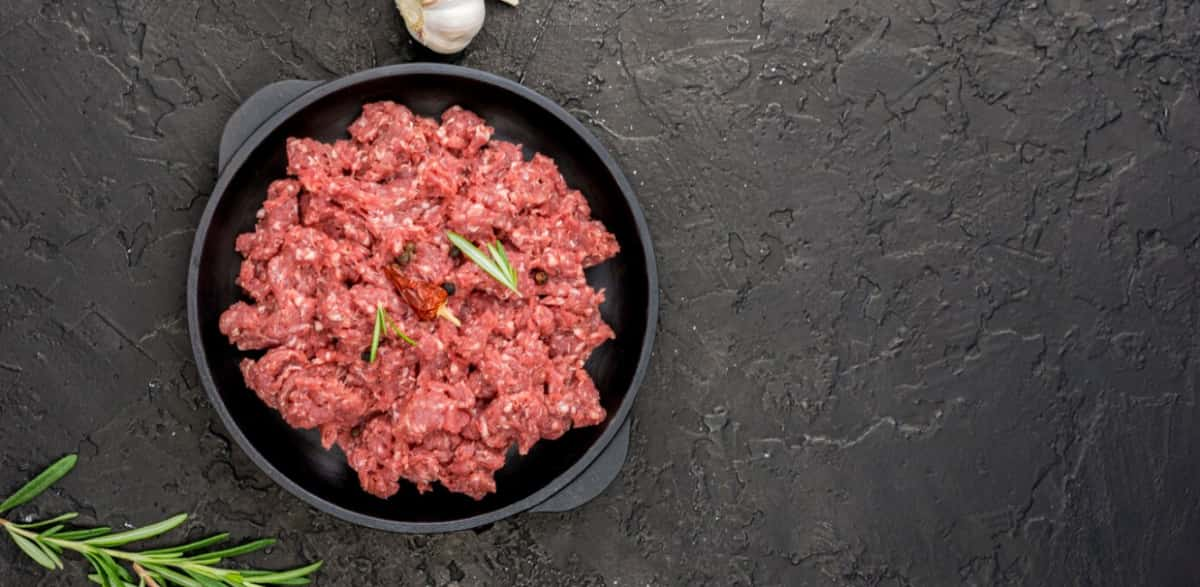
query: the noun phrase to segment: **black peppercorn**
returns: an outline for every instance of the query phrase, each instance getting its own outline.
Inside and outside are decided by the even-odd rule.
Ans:
[[[450,258],[454,259],[458,259],[462,257],[462,252],[456,246],[452,246],[449,251]]]
[[[454,284],[450,282],[444,282],[440,285],[446,292],[449,295],[454,295],[456,288]]]
[[[541,269],[535,269],[532,273],[532,278],[536,285],[543,285],[547,283],[549,276],[547,272]]]

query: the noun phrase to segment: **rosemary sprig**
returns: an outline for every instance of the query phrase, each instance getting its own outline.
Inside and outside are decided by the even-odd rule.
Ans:
[[[519,295],[522,295],[518,288],[518,276],[516,271],[509,261],[502,244],[498,241],[484,246],[488,252],[487,256],[468,240],[460,235],[452,231],[447,231],[446,234],[451,243],[461,251],[478,266],[497,281]]]
[[[418,346],[417,342],[403,332],[390,318],[382,304],[378,304],[376,314],[373,334],[368,363],[373,363],[376,359],[379,346],[383,337],[389,333],[393,333],[398,337],[411,346]]]
[[[0,524],[18,548],[38,564],[50,570],[65,569],[61,556],[67,550],[81,555],[92,565],[93,573],[87,576],[91,581],[103,587],[258,587],[269,585],[304,585],[309,583],[312,575],[322,565],[320,561],[286,571],[229,569],[217,566],[224,560],[263,549],[274,544],[275,539],[261,539],[225,549],[201,551],[226,540],[230,535],[223,533],[179,546],[137,551],[118,548],[131,543],[158,537],[182,525],[189,517],[184,513],[151,525],[115,533],[109,528],[69,529],[63,524],[78,516],[72,512],[38,522],[20,523],[0,518]],[[74,454],[60,459],[1,503],[0,514],[29,502],[71,471],[78,459]]]

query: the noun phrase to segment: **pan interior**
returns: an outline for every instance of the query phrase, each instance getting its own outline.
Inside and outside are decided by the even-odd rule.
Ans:
[[[485,80],[435,73],[416,73],[363,79],[337,88],[313,100],[310,95],[297,100],[303,106],[271,130],[261,129],[251,151],[237,155],[213,196],[211,217],[202,234],[195,276],[195,338],[207,361],[214,400],[226,407],[229,424],[244,436],[247,452],[256,453],[276,470],[267,472],[280,476],[311,495],[300,495],[326,510],[329,505],[385,523],[439,523],[472,518],[528,501],[535,492],[571,480],[564,475],[598,442],[606,441],[621,423],[615,419],[620,407],[632,397],[638,366],[648,358],[647,331],[651,323],[652,270],[645,262],[649,244],[605,157],[567,123],[524,95]],[[436,116],[454,104],[476,112],[496,129],[495,137],[525,145],[527,156],[538,151],[554,159],[570,186],[583,192],[596,218],[615,234],[622,251],[615,258],[588,271],[588,283],[607,292],[601,315],[618,336],[595,351],[587,363],[610,419],[598,426],[573,430],[557,440],[539,442],[526,456],[511,454],[505,467],[496,474],[498,491],[478,501],[440,488],[420,495],[411,483],[402,482],[400,493],[385,501],[364,493],[340,451],[323,449],[315,432],[294,430],[245,386],[237,364],[248,355],[235,349],[218,330],[219,315],[242,295],[235,281],[242,259],[233,247],[237,234],[252,230],[269,183],[285,176],[287,137],[310,137],[325,141],[346,137],[346,127],[359,116],[363,103],[391,99],[424,116]]]

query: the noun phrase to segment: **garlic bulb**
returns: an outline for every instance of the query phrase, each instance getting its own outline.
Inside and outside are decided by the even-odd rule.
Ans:
[[[444,54],[452,54],[463,50],[473,39],[482,27],[485,17],[485,0],[396,0],[396,4],[412,37],[433,51]],[[516,0],[503,0],[510,4],[516,6]]]

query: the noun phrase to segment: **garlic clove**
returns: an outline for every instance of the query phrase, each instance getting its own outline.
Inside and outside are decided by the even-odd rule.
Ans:
[[[414,39],[435,52],[446,54],[456,53],[464,49],[478,33],[482,27],[485,17],[485,7],[484,0],[396,0],[396,4],[408,30]]]
[[[424,20],[422,0],[395,0],[395,3],[410,33],[415,38],[419,37],[424,25]]]

